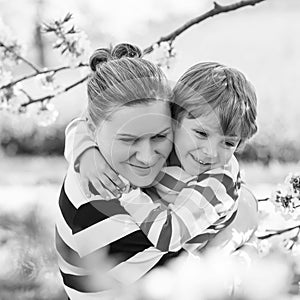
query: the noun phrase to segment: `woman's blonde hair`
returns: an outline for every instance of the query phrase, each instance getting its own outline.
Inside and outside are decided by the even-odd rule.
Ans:
[[[128,44],[120,44],[111,49],[103,48],[97,49],[91,57],[89,62],[92,73],[89,78],[87,86],[88,100],[88,112],[95,126],[97,126],[101,120],[108,119],[110,114],[121,106],[130,106],[140,104],[146,104],[157,100],[172,101],[172,92],[167,80],[163,72],[159,67],[148,61],[142,58],[142,52],[138,47]]]

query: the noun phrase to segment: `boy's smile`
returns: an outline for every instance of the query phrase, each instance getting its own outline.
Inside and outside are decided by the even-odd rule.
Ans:
[[[185,171],[192,175],[198,175],[206,171],[220,167],[224,167],[227,163],[234,153],[239,143],[239,138],[235,136],[227,137],[223,135],[219,125],[219,121],[217,116],[213,111],[197,118],[191,119],[184,117],[180,125],[175,128],[174,137],[175,151],[182,166]]]

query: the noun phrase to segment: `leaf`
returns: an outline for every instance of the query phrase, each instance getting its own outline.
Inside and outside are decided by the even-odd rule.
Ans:
[[[72,17],[72,14],[71,13],[67,13],[67,14],[63,20],[63,24],[64,23],[68,22]]]
[[[70,34],[74,34],[78,32],[75,30],[74,24],[70,30],[65,33]]]
[[[55,43],[53,46],[53,49],[57,49],[61,47],[63,43],[64,42],[57,42],[59,43]]]
[[[45,23],[45,25],[44,23],[41,27],[41,32],[47,33],[48,32],[53,32],[55,31],[55,27],[54,29],[51,25]]]
[[[67,51],[69,47],[67,46],[63,48],[61,52],[61,54],[63,54]]]

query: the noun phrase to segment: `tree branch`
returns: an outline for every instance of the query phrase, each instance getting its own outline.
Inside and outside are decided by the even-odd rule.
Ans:
[[[28,97],[29,101],[25,103],[22,104],[21,107],[26,107],[34,103],[48,101],[59,95],[64,93],[86,81],[88,78],[88,76],[85,76],[85,77],[66,87],[58,92],[54,94],[47,95],[36,99],[34,99],[31,97],[23,90],[21,91]]]
[[[267,0],[242,0],[242,1],[228,5],[221,5],[214,1],[214,8],[199,16],[189,21],[169,34],[160,38],[159,40],[148,47],[144,50],[144,54],[148,54],[154,50],[154,45],[164,42],[169,42],[172,46],[172,42],[181,34],[191,27],[209,18],[219,14],[235,10],[247,6],[253,6],[257,4]],[[0,89],[10,88],[18,83],[37,76],[41,74],[45,74],[53,72],[55,73],[72,68],[69,66],[58,67],[52,69],[42,70],[26,59],[20,55],[11,47],[7,46],[0,42],[0,46],[4,48],[11,53],[18,59],[22,61],[34,70],[34,73],[28,74],[9,83],[0,87]],[[29,94],[26,94],[30,102],[22,104],[22,107],[25,107],[33,103],[46,101],[51,99],[59,95],[68,91],[78,85],[84,82],[87,78],[87,76],[80,80],[70,85],[58,93],[55,93],[36,99],[31,98]],[[88,66],[88,64],[83,63],[75,67],[77,68],[84,66]]]
[[[12,48],[7,46],[1,42],[0,41],[0,46],[4,48],[9,52],[16,56],[16,58],[22,61],[30,67],[37,73],[41,72],[40,71],[40,69],[31,62],[26,59],[20,55],[15,52]]]
[[[65,66],[49,69],[44,70],[40,71],[30,74],[26,75],[11,82],[7,84],[0,87],[0,89],[5,89],[17,84],[18,83],[35,77],[38,75],[44,74],[51,73],[53,72],[54,74],[64,70],[67,70],[72,68],[75,69],[88,66],[88,64],[81,63],[74,67],[69,66]]]
[[[143,54],[148,54],[152,52],[154,49],[154,45],[158,44],[159,45],[163,42],[173,42],[178,36],[191,27],[209,18],[219,14],[239,9],[240,8],[247,6],[253,6],[261,2],[266,1],[264,0],[245,0],[233,4],[227,5],[221,5],[216,2],[214,2],[214,8],[203,14],[189,21],[169,34],[160,38],[159,40],[143,50]]]
[[[272,230],[272,232],[263,236],[259,236],[258,239],[262,239],[261,240],[269,238],[273,236],[282,234],[288,232],[297,228],[300,228],[300,224],[287,228],[280,230]],[[298,233],[297,236],[299,233],[298,231]]]

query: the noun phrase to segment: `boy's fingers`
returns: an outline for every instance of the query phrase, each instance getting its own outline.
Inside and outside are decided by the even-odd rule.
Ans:
[[[89,180],[86,178],[81,178],[81,186],[85,195],[89,198],[91,197],[91,193],[89,189]]]
[[[125,183],[120,179],[117,173],[116,174],[113,170],[109,170],[111,171],[106,172],[106,175],[113,183],[115,185],[121,190],[125,189],[126,187]]]
[[[109,194],[98,179],[94,179],[96,180],[92,180],[92,182],[91,182],[95,190],[97,190],[94,192],[100,195],[100,196],[107,200],[111,198]]]
[[[104,176],[101,178],[101,182],[107,190],[109,190],[115,197],[119,197],[119,192],[117,187],[109,178],[105,176],[104,178]]]

